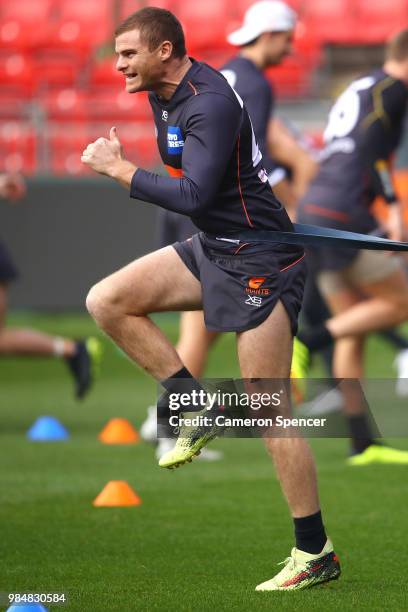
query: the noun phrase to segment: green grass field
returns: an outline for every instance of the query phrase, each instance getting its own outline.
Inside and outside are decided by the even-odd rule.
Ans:
[[[138,427],[155,395],[155,385],[131,364],[104,338],[105,357],[99,382],[88,399],[79,405],[72,398],[71,382],[63,364],[53,361],[3,359],[0,368],[1,469],[0,474],[0,592],[66,592],[70,603],[64,608],[51,605],[50,610],[64,609],[85,612],[159,610],[165,612],[288,610],[407,610],[408,596],[406,582],[406,503],[408,490],[407,469],[386,467],[347,468],[344,460],[349,447],[346,440],[312,440],[318,463],[322,501],[326,525],[342,562],[342,580],[299,593],[254,593],[255,584],[271,577],[277,570],[276,563],[288,556],[293,541],[291,523],[269,460],[259,440],[228,439],[214,444],[225,452],[225,461],[213,464],[196,462],[172,473],[157,467],[153,448],[143,443],[132,446],[103,446],[96,436],[110,417],[126,417]],[[86,316],[53,316],[18,315],[11,318],[11,324],[29,324],[41,329],[74,336],[96,333],[93,325]],[[144,501],[140,507],[111,509],[92,507],[92,501],[109,480],[126,479]],[[71,432],[70,441],[54,443],[32,443],[24,435],[39,415],[55,415]],[[208,371],[209,376],[238,376],[233,337],[228,334],[215,349]],[[369,370],[372,375],[392,376],[392,351],[375,338],[369,346]],[[177,330],[177,318],[163,315],[159,322],[174,340]],[[398,440],[398,446],[408,448],[407,440]]]

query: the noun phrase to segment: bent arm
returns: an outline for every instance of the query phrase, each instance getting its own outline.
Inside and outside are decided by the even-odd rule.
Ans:
[[[199,214],[212,202],[221,182],[237,140],[241,124],[241,107],[226,96],[214,94],[198,94],[190,103],[186,125],[186,134],[182,157],[182,178],[174,178],[163,176],[138,168],[131,178],[130,193],[131,197],[154,203],[168,210],[191,216]]]

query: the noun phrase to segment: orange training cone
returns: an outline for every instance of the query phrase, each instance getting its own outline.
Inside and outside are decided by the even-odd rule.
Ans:
[[[143,502],[138,495],[133,490],[126,481],[109,481],[98,496],[93,500],[93,505],[97,507],[112,507],[135,506],[139,505]]]
[[[106,444],[133,444],[138,442],[140,438],[138,432],[136,431],[128,420],[120,418],[116,418],[110,420],[99,435],[99,440]]]

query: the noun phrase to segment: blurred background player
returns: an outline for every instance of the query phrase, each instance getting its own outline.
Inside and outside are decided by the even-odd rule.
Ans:
[[[269,181],[276,195],[285,206],[289,213],[293,214],[298,198],[303,195],[311,179],[317,171],[317,164],[284,124],[274,115],[275,107],[275,95],[270,82],[264,73],[270,68],[279,65],[291,54],[297,18],[296,13],[285,3],[275,0],[263,0],[252,5],[245,13],[242,26],[228,36],[228,42],[239,49],[239,53],[224,65],[221,72],[244,101],[248,109],[263,157]],[[290,183],[287,179],[285,169],[289,169],[291,176]]]
[[[53,357],[62,358],[67,365],[74,379],[75,387],[75,394],[78,400],[83,398],[90,389],[92,383],[94,361],[98,359],[99,351],[98,341],[94,338],[90,338],[85,341],[77,341],[60,337],[54,337],[44,333],[30,329],[6,328],[7,296],[9,283],[17,278],[17,271],[10,255],[4,244],[0,242],[0,356],[12,355],[40,357]],[[24,179],[19,175],[5,173],[0,175],[0,197],[7,200],[14,201],[20,200],[25,196],[26,190]]]
[[[299,222],[364,233],[379,232],[378,223],[370,208],[376,196],[380,195],[388,204],[389,217],[385,227],[388,237],[394,240],[403,240],[406,235],[401,205],[395,193],[390,171],[390,160],[400,141],[408,100],[408,29],[394,37],[387,46],[385,63],[382,67],[351,83],[332,108],[324,135],[326,146],[322,154],[320,169],[300,204],[298,218]],[[319,289],[327,303],[332,317],[326,323],[301,331],[294,355],[294,370],[306,376],[309,351],[322,349],[335,340],[333,372],[336,379],[362,379],[364,375],[363,347],[366,334],[400,324],[408,319],[408,279],[401,258],[376,251],[358,251],[325,247],[320,249],[310,249],[309,264],[315,274]],[[368,424],[365,399],[354,384],[342,388],[352,434],[355,454],[350,460],[354,464],[377,461],[408,462],[408,454],[375,444]]]
[[[245,14],[242,27],[228,35],[228,42],[239,49],[239,53],[222,67],[221,72],[245,103],[249,113],[271,187],[277,197],[285,206],[290,215],[294,216],[298,197],[302,195],[317,169],[317,164],[280,120],[274,117],[275,99],[273,88],[264,73],[269,68],[280,64],[291,52],[297,14],[285,3],[274,0],[263,0],[252,5]],[[206,330],[202,311],[182,313],[180,319],[180,333],[177,350],[190,372],[197,378],[203,377],[209,350],[219,334]],[[189,218],[170,211],[165,210],[158,213],[159,248],[187,239],[198,230]],[[141,436],[148,441],[157,440],[156,406],[149,406],[148,417],[141,427]],[[173,445],[172,438],[159,438],[157,452],[159,457]],[[211,459],[220,458],[210,449],[203,449],[201,459]],[[286,168],[291,172],[289,181]]]

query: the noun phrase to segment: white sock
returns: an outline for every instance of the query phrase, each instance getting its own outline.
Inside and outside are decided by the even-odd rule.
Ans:
[[[55,337],[53,341],[53,354],[57,357],[64,357],[65,353],[65,341],[63,338],[59,337]]]

